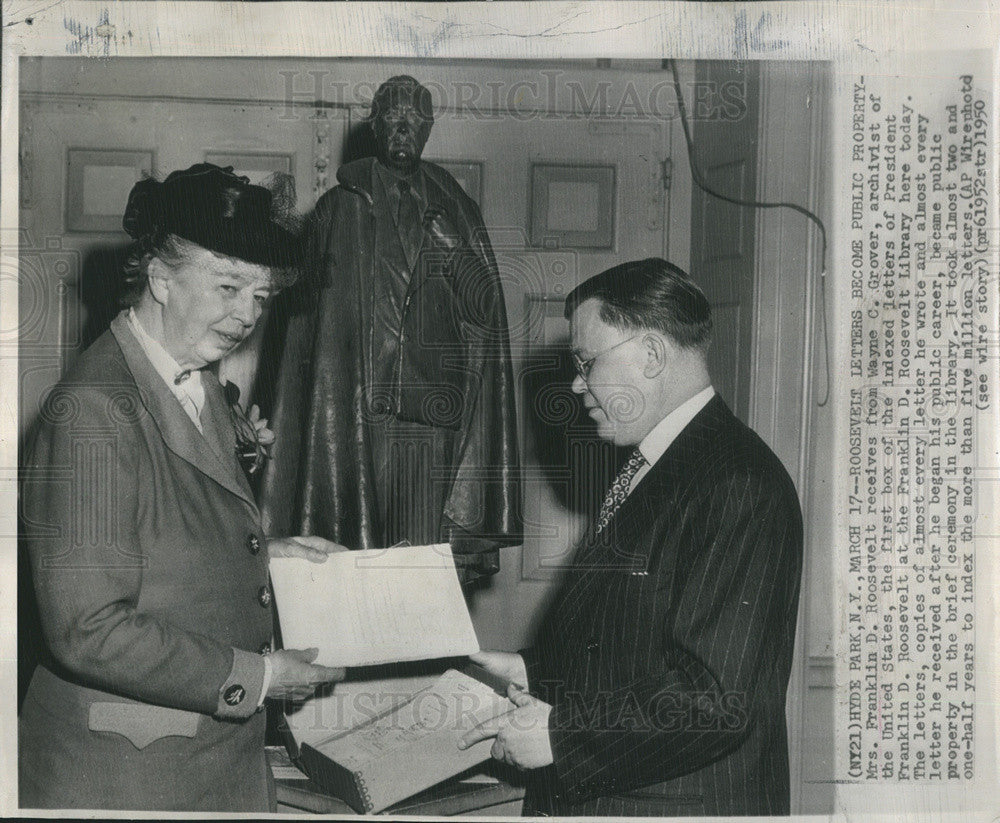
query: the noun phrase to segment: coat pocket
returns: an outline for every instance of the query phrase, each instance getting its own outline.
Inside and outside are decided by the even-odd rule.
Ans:
[[[137,703],[95,702],[89,706],[88,727],[93,732],[108,732],[125,736],[136,748],[141,750],[156,740],[170,736],[195,737],[201,714],[170,708]]]

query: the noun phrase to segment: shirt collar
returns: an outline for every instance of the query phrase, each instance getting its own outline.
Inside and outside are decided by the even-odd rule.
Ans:
[[[129,325],[141,347],[155,369],[175,396],[186,395],[194,403],[199,415],[204,403],[205,395],[199,370],[183,370],[173,357],[164,349],[162,345],[148,334],[141,324],[133,308],[130,308],[127,317]],[[189,377],[183,378],[178,384],[177,379],[186,373]]]
[[[712,398],[715,393],[713,386],[709,386],[683,403],[671,412],[652,429],[638,445],[639,450],[650,466],[655,464],[680,433]]]

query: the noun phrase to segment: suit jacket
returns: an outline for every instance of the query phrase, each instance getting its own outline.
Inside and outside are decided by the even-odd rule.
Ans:
[[[426,238],[412,274],[386,199],[376,184],[372,157],[345,165],[338,171],[338,186],[319,199],[311,224],[311,281],[302,281],[276,308],[275,327],[287,324],[279,351],[266,351],[258,380],[267,406],[267,382],[275,384],[271,422],[277,438],[261,491],[265,520],[273,533],[318,534],[356,549],[388,546],[377,497],[378,481],[373,462],[373,440],[389,418],[426,425],[447,436],[448,465],[435,468],[433,480],[442,490],[439,518],[450,528],[455,553],[467,553],[464,566],[474,576],[493,573],[498,566],[497,546],[515,544],[521,540],[520,493],[513,381],[504,303],[497,267],[478,208],[446,171],[428,162],[421,163],[428,205],[442,209],[462,239],[455,257],[443,253]],[[403,534],[412,541],[441,539],[435,535]]]
[[[264,715],[256,711],[263,675],[262,649],[273,637],[266,546],[257,506],[235,456],[235,435],[218,380],[205,372],[206,406],[202,418],[207,437],[199,432],[151,364],[121,315],[85,353],[47,399],[34,443],[25,464],[22,547],[30,561],[46,648],[30,684],[20,715],[20,800],[22,807],[175,810],[265,811],[273,807],[273,792],[263,750]]]
[[[586,536],[563,585],[541,623],[535,645],[524,652],[530,688],[554,707],[549,721],[554,764],[532,776],[524,812],[584,816],[776,815],[789,813],[789,784],[784,700],[792,657],[802,555],[801,515],[793,484],[774,453],[715,396],[691,421],[626,499],[602,536]]]

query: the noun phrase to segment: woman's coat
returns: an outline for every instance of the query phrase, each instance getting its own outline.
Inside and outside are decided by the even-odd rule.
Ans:
[[[273,789],[264,756],[264,714],[256,710],[273,629],[266,543],[254,498],[235,457],[235,437],[222,390],[214,376],[205,371],[206,403],[201,434],[153,367],[121,314],[47,398],[35,441],[24,466],[22,547],[29,558],[46,646],[21,710],[19,732],[20,806],[28,808],[266,811],[273,809]]]

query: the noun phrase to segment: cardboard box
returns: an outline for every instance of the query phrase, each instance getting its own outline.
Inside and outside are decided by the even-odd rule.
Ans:
[[[324,791],[341,799],[361,814],[377,812],[465,771],[490,758],[492,739],[487,739],[461,751],[457,744],[464,734],[481,723],[514,709],[506,695],[507,683],[471,663],[462,671],[450,668],[430,686],[417,692],[410,700],[359,725],[314,743],[302,743],[299,752],[299,763],[310,779]]]

